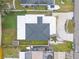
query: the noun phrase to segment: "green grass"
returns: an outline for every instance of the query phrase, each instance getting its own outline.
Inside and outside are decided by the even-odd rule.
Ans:
[[[16,30],[14,29],[6,29],[4,30],[3,31],[2,37],[3,41],[2,39],[2,45],[7,45],[5,46],[11,45],[14,40],[16,40]]]
[[[12,29],[16,28],[17,15],[22,15],[26,13],[27,12],[10,12],[10,13],[3,17],[1,18],[3,18],[2,21],[2,25],[3,29]]]
[[[4,48],[4,56],[7,58],[19,58],[19,49],[18,48],[10,47],[12,48],[8,47],[6,48]]]
[[[63,42],[65,43],[54,45],[52,46],[54,51],[59,52],[67,52],[72,50],[72,42],[68,41]]]
[[[51,16],[52,15],[52,11],[28,11],[27,14],[42,14]]]
[[[65,31],[69,33],[74,33],[74,30],[75,24],[73,20],[69,20],[67,21],[66,22],[65,27]]]
[[[29,40],[31,41],[27,40],[21,40],[20,43],[20,45],[31,45],[29,44],[34,45],[47,45],[48,43],[48,41],[47,41],[43,40],[45,41],[41,40],[31,40],[33,41]]]
[[[60,9],[56,11],[59,12],[66,12],[73,11],[73,6],[74,8],[73,4],[74,5],[72,1],[73,0],[63,0],[65,4],[61,4],[61,0],[54,0],[56,1],[56,5],[57,3],[60,7]]]
[[[19,4],[21,4],[20,0],[15,0],[16,8],[17,10],[21,10],[26,9]]]
[[[17,15],[23,15],[27,13],[25,12],[10,12],[10,13],[3,17],[2,18],[2,30],[3,28],[2,33],[2,39],[3,37],[2,44],[5,45],[11,45],[13,40],[16,40],[16,27]]]
[[[43,6],[37,6],[33,9],[38,10],[47,10],[47,7]]]

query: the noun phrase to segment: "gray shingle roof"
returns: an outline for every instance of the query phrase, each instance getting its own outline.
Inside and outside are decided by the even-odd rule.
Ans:
[[[48,40],[50,37],[50,30],[48,22],[47,24],[43,24],[42,22],[42,18],[40,17],[41,18],[36,18],[38,19],[38,23],[37,24],[31,23],[33,24],[26,24],[26,39],[33,40]]]
[[[55,0],[21,0],[22,4],[53,4],[53,1]]]

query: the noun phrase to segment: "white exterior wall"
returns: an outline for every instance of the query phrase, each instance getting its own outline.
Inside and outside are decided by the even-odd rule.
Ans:
[[[19,59],[25,59],[25,53],[27,52],[19,52]]]

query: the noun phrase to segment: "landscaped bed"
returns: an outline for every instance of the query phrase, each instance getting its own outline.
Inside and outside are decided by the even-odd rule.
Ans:
[[[48,41],[46,40],[22,40],[18,43],[20,43],[20,45],[48,45]]]
[[[74,33],[74,30],[75,24],[73,20],[69,20],[67,21],[66,22],[65,27],[65,31],[69,33]]]
[[[71,0],[59,0],[55,0],[56,4],[60,6],[60,9],[56,11],[59,12],[68,12],[73,11],[74,6],[74,2]],[[61,1],[62,1],[64,2],[62,3]]]
[[[64,43],[60,44],[55,44],[52,46],[54,51],[57,52],[67,52],[73,50],[72,45],[73,43],[70,41],[65,41]]]

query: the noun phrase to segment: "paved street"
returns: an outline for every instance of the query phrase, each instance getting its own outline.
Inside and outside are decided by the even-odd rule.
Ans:
[[[59,38],[59,41],[68,40],[69,41],[73,41],[73,34],[72,34],[65,32],[65,23],[67,20],[71,20],[73,16],[73,13],[71,12],[67,12],[69,13],[53,13],[54,16],[58,16],[57,23],[57,34]]]
[[[74,14],[75,26],[75,27],[74,40],[74,49],[75,47],[74,55],[74,59],[79,59],[79,0],[75,0],[74,5],[75,3],[74,13],[76,14]]]

